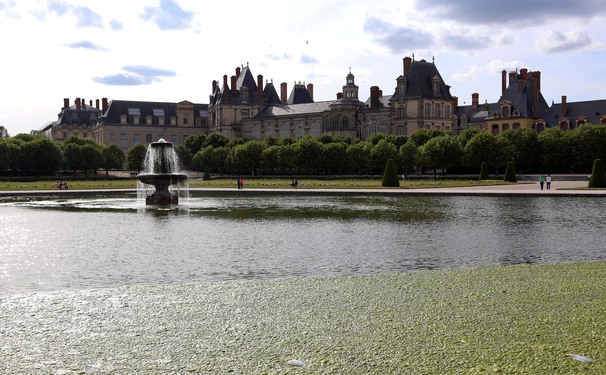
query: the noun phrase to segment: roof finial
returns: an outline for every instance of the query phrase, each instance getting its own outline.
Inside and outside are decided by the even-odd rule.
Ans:
[[[413,51],[412,56],[412,60],[414,61],[415,60],[415,56]]]
[[[432,62],[435,66],[435,56],[432,56]]]

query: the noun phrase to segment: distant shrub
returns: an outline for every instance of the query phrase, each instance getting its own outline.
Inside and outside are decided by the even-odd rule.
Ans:
[[[382,181],[382,187],[399,187],[400,185],[396,169],[395,164],[393,159],[388,159],[385,169]]]
[[[515,172],[514,163],[512,162],[508,162],[507,165],[505,174],[504,179],[505,182],[517,182],[516,174]]]
[[[488,168],[487,163],[482,161],[480,175],[479,180],[487,180],[489,179]]]
[[[208,166],[206,166],[204,170],[203,180],[210,180],[211,178]]]
[[[595,159],[593,165],[592,173],[590,177],[588,187],[593,188],[602,188],[606,187],[606,174],[603,163],[601,159]]]

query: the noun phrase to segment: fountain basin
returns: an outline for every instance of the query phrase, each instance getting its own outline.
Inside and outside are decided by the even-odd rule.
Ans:
[[[138,175],[136,179],[145,184],[155,186],[155,192],[148,196],[146,196],[146,205],[174,205],[178,204],[179,195],[170,191],[170,185],[180,185],[183,181],[187,180],[187,175],[180,173],[164,173],[160,174],[156,173],[144,173]]]

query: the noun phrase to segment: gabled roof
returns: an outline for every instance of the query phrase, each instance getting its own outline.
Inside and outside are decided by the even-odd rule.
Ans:
[[[287,101],[288,104],[296,104],[313,103],[313,99],[311,97],[304,84],[298,83],[293,88]]]

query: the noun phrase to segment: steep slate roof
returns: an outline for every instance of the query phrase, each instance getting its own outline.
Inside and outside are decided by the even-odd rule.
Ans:
[[[319,113],[330,110],[330,107],[335,101],[324,101],[322,102],[318,102],[298,104],[278,105],[269,105],[267,106],[253,117],[253,119],[260,119],[284,116],[292,116],[310,114]]]
[[[144,124],[144,120],[148,115],[156,118],[161,117],[157,114],[160,112],[164,112],[164,123],[158,125],[169,125],[171,124],[170,120],[172,116],[176,116],[177,103],[159,102],[129,101],[119,100],[112,100],[109,104],[107,109],[100,121],[99,124],[121,124],[121,115],[125,114],[129,115],[129,109],[139,110],[139,116],[141,120],[141,124]],[[193,104],[194,110],[196,116],[207,117],[208,106],[207,104]]]
[[[606,100],[593,100],[591,101],[570,102],[566,103],[566,111],[565,116],[562,115],[562,103],[552,104],[551,108],[546,112],[544,120],[549,127],[554,127],[559,126],[559,122],[562,117],[568,118],[571,124],[575,124],[575,120],[580,117],[585,117],[589,123],[600,124],[600,117],[606,115]]]
[[[73,105],[68,108],[63,108],[61,112],[58,115],[58,119],[55,124],[80,125],[86,125],[93,126],[97,123],[97,118],[101,116],[101,110],[93,106],[87,105],[82,103],[79,110],[76,105]]]
[[[415,98],[419,97],[426,98],[438,98],[446,100],[451,100],[452,96],[450,93],[450,86],[446,85],[434,63],[430,63],[423,60],[418,61],[412,61],[410,67],[406,73],[405,71],[405,76],[407,79],[407,85],[405,98]],[[435,76],[439,77],[440,81],[440,91],[438,95],[434,95],[432,81]]]
[[[293,88],[287,101],[288,104],[294,104],[313,103],[313,100],[309,94],[309,93],[304,85],[298,82]]]
[[[268,84],[267,82],[263,91],[264,103],[269,104],[281,104],[281,101],[273,84],[273,82],[269,82]]]
[[[531,85],[520,79],[520,74],[515,74],[515,78],[511,81],[499,100],[498,103],[501,103],[506,100],[512,103],[512,111],[519,110],[521,117],[533,117],[538,118],[543,117],[549,107],[540,91],[537,111],[534,114],[533,107],[533,97]],[[498,107],[495,111],[500,112],[500,107]]]

